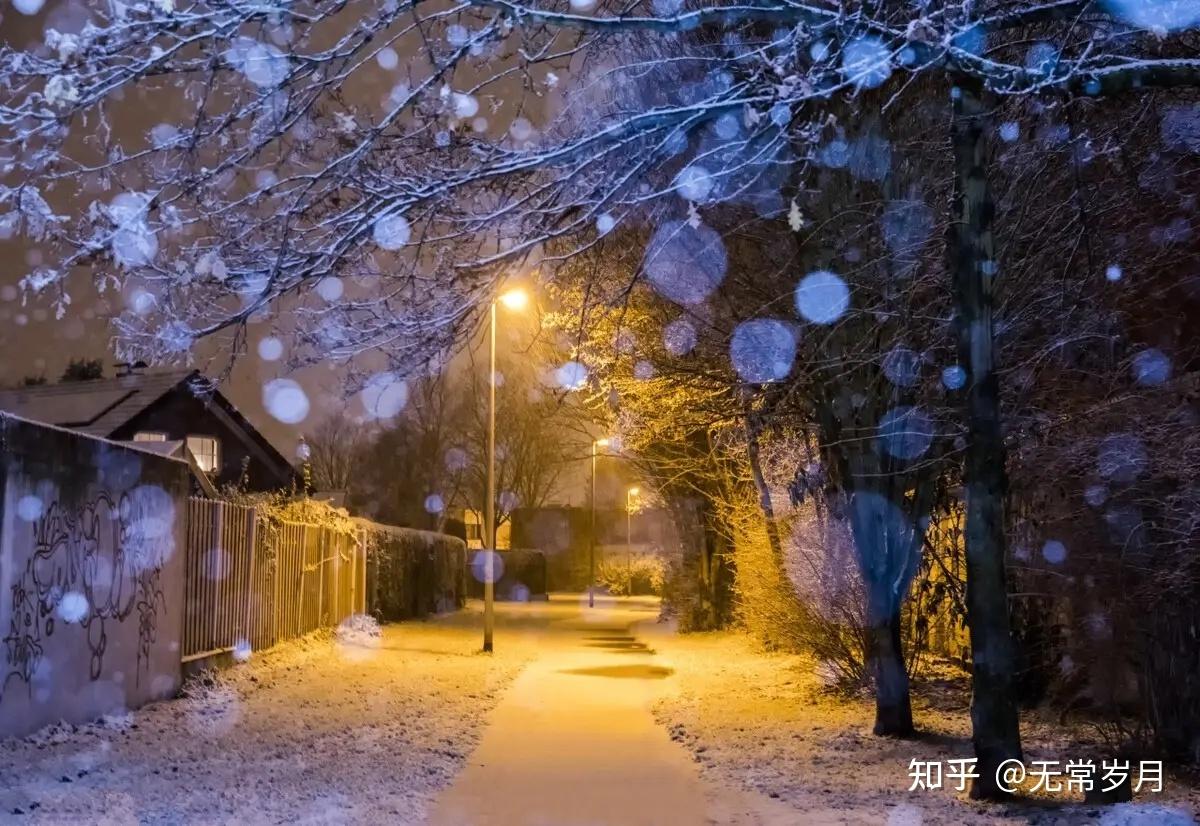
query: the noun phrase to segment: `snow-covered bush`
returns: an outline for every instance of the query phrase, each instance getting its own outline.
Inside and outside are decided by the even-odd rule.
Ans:
[[[258,520],[259,542],[267,559],[274,559],[278,548],[280,527],[284,523],[294,523],[317,526],[348,535],[357,537],[361,528],[345,509],[335,507],[326,502],[285,491],[262,493],[248,493],[232,487],[227,487],[221,492],[224,499],[235,504],[254,508]]]
[[[616,595],[662,594],[665,571],[665,565],[662,559],[655,555],[633,555],[626,560],[615,557],[601,560],[597,566],[596,576],[597,584],[611,594]]]
[[[806,619],[801,632],[801,645],[820,659],[824,682],[839,688],[855,690],[869,683],[867,628],[864,587],[856,565],[853,538],[847,522],[837,518],[815,500],[810,500],[790,518],[790,531],[785,541],[785,563],[787,575],[806,611]]]
[[[374,617],[363,614],[354,614],[342,621],[334,632],[339,643],[369,647],[378,647],[382,631],[380,624]]]

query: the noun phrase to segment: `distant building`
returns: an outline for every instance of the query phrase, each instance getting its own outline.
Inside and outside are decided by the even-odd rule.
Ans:
[[[0,409],[22,417],[112,440],[145,443],[141,446],[166,455],[181,455],[185,447],[197,465],[216,486],[245,480],[248,491],[265,491],[290,487],[297,474],[289,461],[216,389],[208,387],[198,370],[144,372],[133,371],[108,379],[64,382],[0,390]]]
[[[552,505],[539,508],[517,508],[511,516],[511,547],[543,551],[547,560],[547,573],[550,590],[577,590],[586,586],[590,561],[592,514],[590,508]],[[627,559],[631,556],[659,555],[677,548],[679,543],[674,526],[667,511],[657,508],[646,508],[629,516],[624,509],[598,508],[596,514],[596,559]]]
[[[479,549],[484,547],[483,537],[484,517],[480,512],[469,508],[454,507],[446,509],[447,523],[445,532],[458,536],[467,543],[468,548]],[[496,547],[502,550],[511,548],[511,520],[506,520],[497,527]]]

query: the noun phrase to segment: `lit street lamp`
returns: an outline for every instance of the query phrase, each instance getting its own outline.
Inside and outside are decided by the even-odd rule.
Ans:
[[[591,456],[591,522],[589,560],[589,576],[588,599],[589,607],[594,607],[595,573],[596,529],[596,482],[597,448],[606,447],[611,443],[607,437],[592,441]]]
[[[487,448],[488,453],[487,485],[485,511],[484,618],[484,631],[483,652],[493,651],[494,613],[494,589],[496,546],[495,505],[495,486],[496,352],[497,302],[502,303],[508,310],[519,311],[527,306],[530,297],[523,289],[515,288],[504,293],[493,299],[490,308],[489,406]]]

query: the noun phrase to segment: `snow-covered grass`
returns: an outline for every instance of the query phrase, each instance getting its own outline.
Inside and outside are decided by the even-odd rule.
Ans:
[[[923,736],[913,741],[889,740],[872,736],[873,704],[868,698],[848,700],[826,693],[811,662],[802,657],[761,653],[742,635],[723,633],[658,638],[654,644],[678,675],[677,690],[657,702],[654,715],[676,741],[690,750],[706,776],[717,783],[736,783],[776,798],[796,810],[796,823],[886,824],[890,826],[934,826],[938,824],[1058,824],[1097,823],[1126,826],[1160,823],[1181,826],[1200,813],[1200,792],[1170,777],[1162,794],[1137,795],[1136,803],[1110,807],[1086,807],[1061,800],[1005,806],[979,805],[952,791],[910,791],[910,760],[941,761],[971,757],[968,697],[955,692],[918,692],[914,712]],[[1098,759],[1107,755],[1082,732],[1065,730],[1052,722],[1026,717],[1022,727],[1027,760]]]
[[[448,784],[474,747],[497,695],[528,657],[529,649],[509,644],[492,657],[479,654],[479,634],[464,621],[386,625],[377,635],[368,623],[282,645],[228,671],[190,681],[181,698],[85,726],[53,726],[22,740],[0,741],[0,822],[62,824],[323,823],[420,823],[432,795]]]

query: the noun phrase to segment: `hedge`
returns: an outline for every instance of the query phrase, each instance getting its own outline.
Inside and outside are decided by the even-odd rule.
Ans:
[[[424,617],[432,613],[441,613],[459,609],[465,604],[467,553],[465,544],[461,539],[443,534],[378,524],[364,519],[356,519],[367,538],[367,611],[380,620],[390,621]]]
[[[497,552],[503,570],[500,578],[496,582],[495,597],[502,600],[519,600],[542,597],[546,594],[547,578],[546,556],[539,550],[515,549]],[[465,569],[470,597],[483,598],[483,584],[481,579],[470,569],[478,551],[471,551],[468,555]]]

